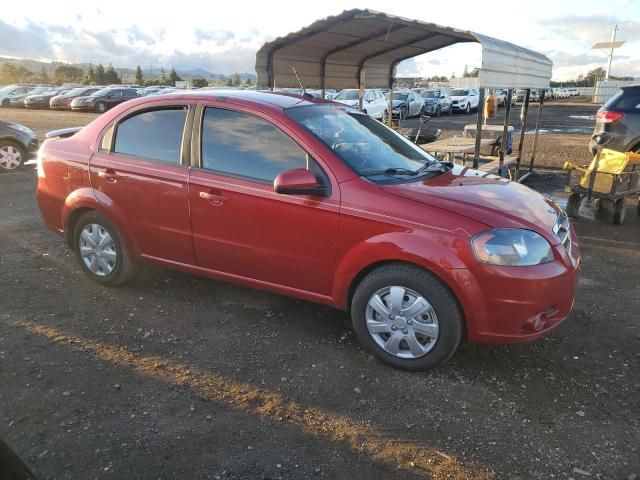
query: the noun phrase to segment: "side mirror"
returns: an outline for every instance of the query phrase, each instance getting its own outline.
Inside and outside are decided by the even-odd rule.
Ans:
[[[319,185],[314,175],[308,170],[300,168],[286,171],[279,174],[274,181],[274,189],[276,193],[294,195],[306,195],[325,196],[325,189]]]

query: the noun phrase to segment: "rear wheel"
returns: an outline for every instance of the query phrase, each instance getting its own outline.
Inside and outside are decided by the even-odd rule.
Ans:
[[[82,269],[87,276],[98,283],[109,286],[114,286],[123,284],[132,278],[137,271],[137,265],[130,259],[128,249],[121,235],[115,226],[108,220],[97,212],[91,211],[82,215],[78,220],[74,228],[74,247],[77,259]]]
[[[26,154],[24,148],[12,141],[8,140],[0,140],[0,169],[5,170],[14,170],[20,167],[26,158]]]
[[[353,327],[360,341],[366,349],[379,359],[395,367],[410,370],[424,370],[439,366],[448,360],[456,350],[462,338],[463,316],[455,298],[445,285],[436,277],[427,271],[412,265],[400,264],[392,264],[375,269],[362,280],[355,291],[351,306],[351,312]]]
[[[103,113],[107,110],[106,105],[104,102],[98,102],[96,105],[96,109],[99,113]]]
[[[624,198],[620,198],[614,202],[613,207],[609,212],[609,221],[614,224],[623,224],[626,214],[625,202]]]
[[[575,218],[579,216],[579,212],[583,197],[577,193],[573,193],[569,196],[566,211],[568,216]]]

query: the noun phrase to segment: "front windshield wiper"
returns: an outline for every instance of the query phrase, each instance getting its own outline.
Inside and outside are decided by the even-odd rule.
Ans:
[[[431,162],[427,163],[416,172],[416,174],[420,173],[437,172],[445,173],[453,168],[453,164],[449,162]]]
[[[380,175],[393,175],[397,174],[413,176],[418,174],[419,171],[416,171],[400,167],[393,167],[382,170],[378,170],[365,172],[361,175],[365,177]]]

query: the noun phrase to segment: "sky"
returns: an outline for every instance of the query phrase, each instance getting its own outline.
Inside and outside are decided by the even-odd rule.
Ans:
[[[28,8],[5,9],[0,20],[0,56],[52,61],[110,63],[117,67],[174,67],[179,70],[203,69],[213,73],[254,72],[255,52],[265,42],[299,29],[318,19],[353,8],[365,8],[493,36],[546,54],[554,61],[553,80],[569,80],[594,68],[606,66],[606,52],[590,49],[595,42],[609,40],[611,25],[618,23],[618,39],[628,41],[614,55],[612,75],[640,77],[640,0],[596,0],[476,1],[458,0],[450,4],[443,2],[325,0],[314,2],[244,0],[240,2],[224,2],[191,0],[182,7],[179,2],[136,2],[117,0],[94,2],[87,0],[30,0]],[[465,65],[479,68],[481,61],[479,44],[454,46],[405,61],[398,67],[397,76],[461,75]]]

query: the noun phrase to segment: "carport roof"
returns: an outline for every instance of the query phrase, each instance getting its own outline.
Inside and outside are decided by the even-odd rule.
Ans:
[[[401,61],[458,43],[475,42],[482,46],[482,65],[479,71],[478,84],[479,88],[547,88],[551,77],[552,62],[544,55],[508,42],[476,33],[390,15],[372,10],[352,9],[338,15],[319,20],[300,30],[262,45],[256,56],[256,68],[258,85],[272,87],[290,87],[299,85],[292,68],[294,68],[304,84],[305,88],[358,88],[361,77],[366,86],[375,88],[390,87],[395,76],[395,69]]]

